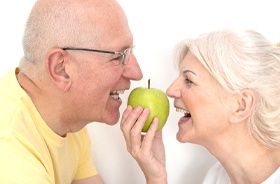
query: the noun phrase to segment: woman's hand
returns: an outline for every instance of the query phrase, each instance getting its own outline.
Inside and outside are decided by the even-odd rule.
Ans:
[[[156,132],[159,122],[158,118],[154,118],[154,119],[146,135],[142,135],[141,132],[142,128],[150,113],[148,108],[144,109],[141,107],[137,107],[134,109],[129,105],[123,113],[120,126],[124,136],[126,143],[128,152],[132,155],[139,165],[145,176],[147,183],[152,184],[162,184],[167,183],[167,175],[165,165],[165,152],[163,143],[162,138],[162,131]]]

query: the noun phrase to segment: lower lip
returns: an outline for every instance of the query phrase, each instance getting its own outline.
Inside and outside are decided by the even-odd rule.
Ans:
[[[190,118],[191,117],[186,117],[184,116],[180,118],[178,124],[179,125],[187,123],[187,122]]]

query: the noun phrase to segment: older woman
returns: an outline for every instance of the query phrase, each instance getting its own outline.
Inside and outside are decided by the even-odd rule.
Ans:
[[[202,145],[220,161],[209,170],[204,180],[206,184],[244,183],[249,184],[254,183],[280,183],[280,49],[257,32],[249,30],[241,31],[223,30],[204,34],[196,39],[184,40],[177,49],[178,57],[179,75],[167,90],[168,97],[174,98],[174,105],[178,112],[182,112],[183,116],[178,123],[177,140],[182,143],[188,142]],[[165,165],[165,154],[162,139],[162,132],[155,132],[158,125],[158,118],[154,119],[153,123],[146,135],[141,138],[141,129],[149,113],[149,109],[138,107],[134,109],[128,106],[122,117],[121,128],[125,138],[128,150],[140,165],[148,183],[155,184],[167,183],[167,175]]]

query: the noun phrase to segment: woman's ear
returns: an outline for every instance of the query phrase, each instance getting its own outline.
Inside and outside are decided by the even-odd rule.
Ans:
[[[69,74],[67,70],[67,65],[69,61],[68,53],[65,51],[59,48],[54,48],[56,49],[51,49],[47,54],[45,62],[45,67],[51,79],[58,88],[64,91],[66,91],[70,89],[71,85],[71,79]]]
[[[237,95],[236,94],[236,99],[232,114],[231,115],[229,119],[229,122],[233,123],[246,122],[247,122],[248,117],[249,118],[253,108],[254,108],[255,102],[255,96],[253,92],[253,91],[246,89],[241,92],[241,94]]]

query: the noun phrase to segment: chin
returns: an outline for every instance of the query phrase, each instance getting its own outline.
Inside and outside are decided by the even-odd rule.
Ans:
[[[118,122],[119,121],[115,121],[113,122],[105,122],[106,125],[113,126],[117,124]]]
[[[181,143],[185,143],[185,141],[183,141],[182,137],[180,137],[177,133],[176,137],[177,141]]]
[[[102,123],[108,125],[114,125],[118,123],[120,118],[120,113],[118,109],[113,109],[115,110],[109,109],[111,110],[105,110],[101,112],[99,112],[100,114],[97,120],[96,118],[93,122],[97,122]]]
[[[190,139],[190,137],[187,137],[187,135],[185,133],[177,132],[176,139],[179,141],[177,142],[184,143],[191,142]]]
[[[108,114],[108,118],[105,119],[107,120],[101,121],[108,125],[112,126],[117,124],[118,123],[120,118],[120,114],[118,112],[118,115],[112,116],[113,115],[109,116]]]

